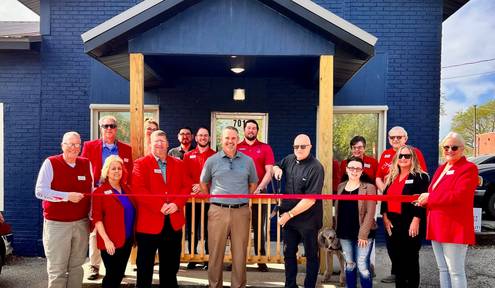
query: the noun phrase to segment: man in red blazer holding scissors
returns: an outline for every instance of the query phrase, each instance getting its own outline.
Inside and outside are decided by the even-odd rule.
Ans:
[[[137,261],[137,287],[151,287],[155,254],[158,249],[160,261],[159,265],[160,287],[178,287],[176,275],[179,270],[182,234],[181,229],[185,222],[183,208],[187,198],[169,196],[167,195],[189,194],[190,187],[187,183],[184,168],[182,161],[167,155],[169,145],[165,131],[158,130],[151,133],[151,153],[135,161],[132,176],[132,193],[136,194],[135,200],[137,207],[136,238],[138,246]]]
[[[99,121],[101,139],[90,141],[86,141],[83,146],[81,156],[89,159],[91,163],[95,188],[100,186],[100,177],[103,164],[106,158],[111,155],[117,155],[124,161],[124,165],[128,173],[123,175],[123,177],[127,177],[132,171],[133,164],[132,157],[132,151],[131,146],[121,141],[117,140],[117,134],[118,126],[117,119],[111,115],[105,115]],[[96,243],[96,231],[94,230],[90,233],[89,242],[90,276],[88,276],[88,280],[96,280],[99,276],[99,267],[101,263],[101,255]],[[123,179],[125,183],[127,179]]]

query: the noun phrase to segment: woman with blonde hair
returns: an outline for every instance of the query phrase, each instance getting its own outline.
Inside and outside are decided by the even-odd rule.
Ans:
[[[411,287],[419,287],[420,280],[419,259],[419,251],[425,235],[425,209],[407,202],[382,201],[381,211],[385,228],[390,238],[390,249],[392,261],[396,266],[396,287],[406,288]],[[386,177],[384,195],[398,196],[419,194],[427,191],[429,180],[429,176],[422,169],[414,148],[408,145],[399,148],[393,158],[388,175]]]
[[[106,274],[103,279],[102,284],[103,287],[119,287],[124,275],[126,267],[134,240],[134,231],[135,209],[131,199],[124,194],[131,194],[130,189],[123,180],[127,172],[123,164],[123,160],[115,154],[107,157],[102,168],[101,177],[103,183],[99,188],[94,191],[92,216],[93,214],[93,222],[97,231],[97,247],[101,250],[101,254],[106,270]]]
[[[478,170],[476,165],[468,161],[464,155],[465,141],[461,135],[451,131],[441,142],[441,146],[446,162],[438,168],[433,177],[427,193],[421,194],[418,200],[419,205],[426,206],[427,210],[427,239],[432,241],[432,245],[440,274],[440,287],[445,288],[463,288],[468,286],[465,271],[465,261],[468,245],[475,243],[473,207],[474,193],[478,183]]]

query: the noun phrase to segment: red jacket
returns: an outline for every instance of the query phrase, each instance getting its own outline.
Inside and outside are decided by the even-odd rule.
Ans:
[[[478,170],[475,164],[468,161],[463,157],[455,163],[443,177],[434,189],[432,188],[447,164],[441,165],[436,171],[432,179],[428,190],[429,194],[427,206],[427,239],[445,243],[470,244],[474,244],[475,240],[474,227],[473,205],[474,199],[474,193],[478,183]]]
[[[101,139],[90,141],[84,142],[82,151],[81,156],[89,159],[91,163],[93,172],[94,182],[95,186],[98,186],[99,184],[103,163],[102,162],[102,151],[103,143]],[[117,145],[119,153],[119,157],[124,161],[124,165],[127,171],[124,173],[123,177],[125,177],[124,182],[126,182],[128,177],[131,173],[133,168],[132,153],[131,146],[123,142],[117,140]]]
[[[135,161],[132,176],[132,193],[137,195],[134,198],[137,208],[137,216],[136,231],[141,233],[154,234],[159,234],[163,228],[165,215],[159,211],[165,202],[174,203],[178,206],[178,210],[170,215],[171,224],[174,230],[178,231],[185,223],[183,207],[188,198],[182,197],[162,197],[163,195],[172,194],[189,194],[190,187],[187,184],[184,166],[182,161],[170,156],[166,157],[167,165],[167,183],[164,182],[162,176],[160,168],[153,154],[149,154]],[[156,195],[161,197],[139,197],[139,195]]]
[[[126,238],[124,209],[117,195],[113,193],[112,188],[107,182],[102,185],[93,192],[95,196],[93,199],[92,215],[93,217],[92,222],[93,226],[97,221],[102,221],[106,232],[111,241],[113,242],[116,248],[120,248],[124,246]],[[98,249],[105,250],[105,245],[101,236],[97,232],[97,245]],[[130,187],[122,185],[123,192],[126,194],[131,194]],[[112,196],[98,196],[97,194],[105,195],[112,192]],[[135,205],[131,196],[130,198],[131,202]]]

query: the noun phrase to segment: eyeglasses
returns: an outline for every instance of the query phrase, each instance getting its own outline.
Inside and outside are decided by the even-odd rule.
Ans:
[[[352,150],[362,150],[366,148],[363,146],[352,146]]]
[[[102,124],[100,127],[103,129],[113,129],[117,128],[117,125],[115,124]]]
[[[453,151],[457,151],[459,148],[459,146],[454,146],[456,145],[452,146],[447,145],[443,146],[444,151],[447,151],[445,152],[449,151],[449,149]]]
[[[189,136],[193,134],[190,133],[179,133],[180,136]]]
[[[79,143],[61,143],[69,147],[70,148],[80,148],[81,146],[81,144]]]
[[[301,149],[303,150],[310,146],[311,145],[293,145],[293,149],[296,150]]]
[[[411,159],[412,155],[413,154],[399,154],[399,157],[397,158],[401,159],[403,158],[406,159]]]
[[[147,127],[146,130],[151,131],[156,131],[159,129],[151,127]]]
[[[357,172],[362,172],[363,170],[362,168],[358,167],[348,167],[346,168],[350,171]]]
[[[405,136],[389,136],[389,139],[392,140],[400,140]]]

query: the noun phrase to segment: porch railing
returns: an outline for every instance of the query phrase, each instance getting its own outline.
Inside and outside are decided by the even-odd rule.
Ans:
[[[281,229],[280,225],[276,225],[276,235],[274,240],[271,236],[271,211],[277,204],[277,199],[268,199],[254,198],[249,200],[249,208],[251,209],[252,205],[257,203],[257,210],[250,210],[254,213],[258,213],[258,232],[255,236],[252,227],[252,216],[250,219],[250,230],[247,251],[247,263],[251,264],[256,263],[283,263],[283,253],[281,247]],[[193,205],[185,205],[184,212],[187,216],[187,209],[191,206],[191,221],[190,242],[186,240],[186,227],[184,226],[182,232],[182,243],[181,262],[203,262],[208,261],[208,255],[206,251],[205,242],[206,234],[205,217],[207,217],[207,205],[208,201],[204,199],[198,199],[192,198],[187,202]],[[195,241],[196,225],[196,214],[200,212],[200,227],[199,231],[200,235],[196,254],[195,249],[196,245]],[[266,217],[266,225],[265,229],[266,235],[266,242],[262,244],[261,230],[262,232],[262,216]],[[231,262],[232,258],[230,252],[230,247],[228,240],[224,260],[224,262]],[[298,252],[298,262],[304,262],[301,252]],[[265,246],[266,255],[261,255],[261,247]],[[254,253],[254,241],[257,241],[257,253]],[[267,215],[261,215],[264,207]],[[196,209],[196,204],[200,204],[200,209]],[[280,217],[278,211],[276,217]]]

